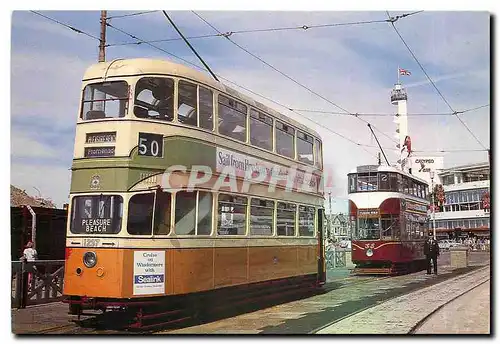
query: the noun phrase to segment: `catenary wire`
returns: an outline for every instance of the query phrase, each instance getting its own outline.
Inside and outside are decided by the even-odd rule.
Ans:
[[[390,23],[397,34],[409,52],[429,81],[440,96],[456,117],[479,144],[481,146],[486,149],[486,147],[482,143],[458,115],[457,113],[449,103],[437,87],[424,68],[413,52],[404,39],[396,27],[393,20]],[[388,11],[386,11],[390,19],[391,17]]]
[[[42,14],[36,11],[30,10],[30,12],[42,17],[43,17],[49,20],[65,27],[77,33],[85,35],[89,37],[97,40],[100,41],[100,38],[97,37],[93,35],[83,31],[70,25],[63,23],[57,20]]]

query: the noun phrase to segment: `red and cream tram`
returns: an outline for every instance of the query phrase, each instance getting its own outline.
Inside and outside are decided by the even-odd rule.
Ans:
[[[353,273],[382,274],[397,274],[418,271],[425,269],[424,243],[428,227],[427,211],[430,203],[428,199],[428,184],[424,180],[390,166],[367,165],[358,167],[348,175],[349,210],[352,232],[352,260],[356,267]]]

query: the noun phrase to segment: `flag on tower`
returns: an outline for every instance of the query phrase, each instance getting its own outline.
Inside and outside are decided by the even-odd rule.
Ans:
[[[411,74],[411,72],[405,69],[400,68],[399,70],[399,74],[401,75],[405,75],[410,76]]]

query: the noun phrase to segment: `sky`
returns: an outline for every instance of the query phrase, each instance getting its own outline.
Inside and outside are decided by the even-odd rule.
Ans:
[[[365,122],[351,116],[306,111],[292,112],[285,108],[340,112],[333,103],[352,113],[376,113],[393,114],[397,108],[390,103],[390,92],[397,79],[397,66],[409,70],[413,74],[400,77],[408,93],[408,113],[450,113],[450,109],[427,79],[424,73],[388,22],[280,31],[233,34],[230,39],[329,101],[324,100],[275,71],[222,37],[191,39],[191,43],[216,74],[286,106],[282,107],[226,82],[230,86],[316,130],[323,140],[325,166],[333,170],[332,212],[347,211],[347,173],[358,165],[376,164],[378,148],[358,146],[335,133],[340,134],[358,143],[377,146]],[[37,196],[37,187],[44,197],[53,199],[59,206],[68,201],[75,129],[82,77],[86,68],[98,60],[98,41],[28,11],[14,11],[11,18],[10,95],[11,183]],[[397,20],[395,26],[448,103],[457,111],[490,104],[490,14],[486,12],[467,12],[425,11]],[[439,150],[479,150],[490,147],[490,107],[483,108],[458,115],[480,141],[481,146],[455,116],[409,116],[409,130],[416,156],[444,156],[445,167],[488,161],[486,151],[435,153]],[[328,12],[257,11],[198,11],[199,15],[222,32],[256,29],[383,20],[388,18],[385,11]],[[141,15],[110,19],[111,25],[145,40],[154,40],[179,37],[160,11]],[[147,44],[114,45],[137,41],[112,28],[107,28],[106,59],[144,57],[164,59],[185,63]],[[94,36],[99,37],[99,11],[39,11],[44,15]],[[375,132],[391,163],[396,163],[395,126],[392,116],[363,117],[376,128]],[[190,11],[171,11],[170,16],[186,37],[213,34],[215,30]],[[197,65],[202,65],[182,41],[152,43],[160,48]],[[107,11],[110,17],[133,13],[138,11]],[[413,11],[389,11],[392,16]]]

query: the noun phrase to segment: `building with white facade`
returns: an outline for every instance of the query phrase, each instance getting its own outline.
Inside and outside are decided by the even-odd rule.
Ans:
[[[440,212],[435,212],[436,232],[440,237],[447,237],[452,235],[457,229],[461,231],[463,235],[472,235],[480,237],[490,237],[490,209],[484,207],[483,200],[483,195],[490,192],[490,169],[488,163],[480,163],[461,166],[445,169],[438,173],[445,192],[445,203]]]

